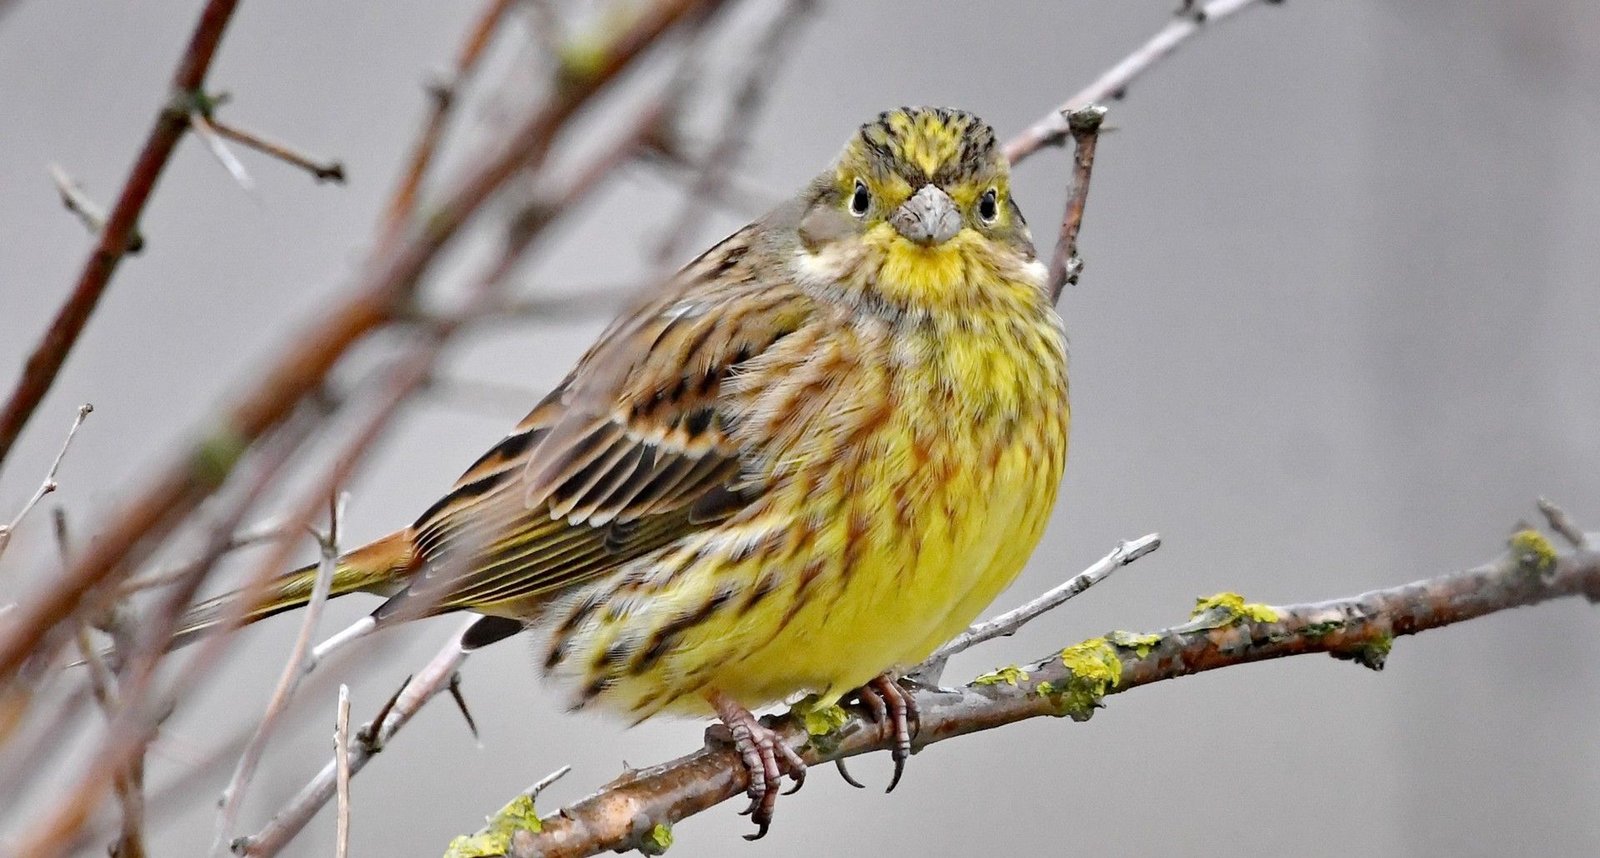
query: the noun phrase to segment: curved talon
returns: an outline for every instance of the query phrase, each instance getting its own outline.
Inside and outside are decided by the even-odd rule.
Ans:
[[[860,789],[865,789],[866,785],[858,781],[851,775],[846,766],[845,759],[841,757],[834,760],[834,763],[840,775],[845,782],[853,787]]]
[[[786,792],[792,793],[804,783],[806,765],[797,752],[784,743],[777,732],[763,724],[743,706],[718,692],[712,691],[706,697],[729,732],[734,748],[745,770],[750,804],[739,814],[751,816],[757,827],[757,832],[744,836],[748,841],[764,837],[770,827],[782,779],[786,775],[795,781],[794,787]]]
[[[884,673],[871,681],[863,690],[871,689],[871,694],[862,696],[878,699],[878,706],[886,706],[888,711],[887,725],[892,731],[894,743],[891,755],[894,765],[894,771],[886,792],[892,792],[901,780],[906,760],[910,757],[912,733],[920,728],[920,711],[914,698],[896,679]]]

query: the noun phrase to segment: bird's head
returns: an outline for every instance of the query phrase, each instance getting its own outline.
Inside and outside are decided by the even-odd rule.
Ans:
[[[814,182],[798,232],[810,265],[820,272],[847,269],[874,282],[857,284],[911,297],[951,291],[967,280],[971,265],[1032,261],[1033,250],[1027,227],[1010,193],[1008,165],[989,126],[970,113],[950,109],[914,107],[888,111],[860,128],[847,144],[833,167]]]

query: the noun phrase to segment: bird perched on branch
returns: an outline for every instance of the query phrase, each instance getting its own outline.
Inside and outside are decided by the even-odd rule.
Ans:
[[[804,776],[801,758],[749,711],[809,690],[829,704],[852,695],[894,729],[896,781],[910,748],[916,711],[898,676],[968,625],[1017,575],[1042,534],[1063,470],[1070,419],[1064,335],[992,129],[968,112],[908,107],[883,113],[852,136],[835,163],[786,203],[713,247],[613,324],[558,387],[411,526],[341,557],[331,593],[366,591],[390,596],[355,632],[456,609],[485,614],[465,640],[476,647],[527,629],[537,635],[540,666],[576,708],[603,708],[637,719],[668,711],[714,713],[726,726],[746,767],[758,837],[768,829],[780,778]],[[252,621],[306,603],[316,573],[312,566],[281,577],[245,618]],[[193,637],[223,617],[229,596],[195,607],[179,637]]]

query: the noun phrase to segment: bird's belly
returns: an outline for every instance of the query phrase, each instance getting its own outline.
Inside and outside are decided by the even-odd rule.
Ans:
[[[711,678],[717,688],[752,706],[781,699],[799,690],[813,690],[832,700],[888,669],[913,666],[965,627],[1018,574],[1037,542],[1052,506],[1060,474],[1059,457],[1039,454],[1038,446],[1018,440],[1002,445],[998,451],[952,451],[949,461],[962,463],[932,479],[906,479],[906,474],[884,475],[888,483],[900,482],[890,491],[876,491],[870,482],[854,494],[806,566],[820,570],[808,591],[789,591],[781,602],[788,617],[775,611],[763,620],[766,642],[750,647]]]

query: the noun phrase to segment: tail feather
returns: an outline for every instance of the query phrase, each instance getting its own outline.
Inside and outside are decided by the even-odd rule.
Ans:
[[[403,587],[414,565],[415,553],[410,529],[394,533],[347,553],[339,558],[330,587],[329,598],[357,592],[389,594]],[[239,624],[244,625],[308,604],[311,599],[318,570],[318,563],[285,573],[269,583],[258,602],[242,614]],[[233,612],[244,593],[242,588],[196,604],[180,620],[169,647],[175,649],[199,639],[218,627]]]

